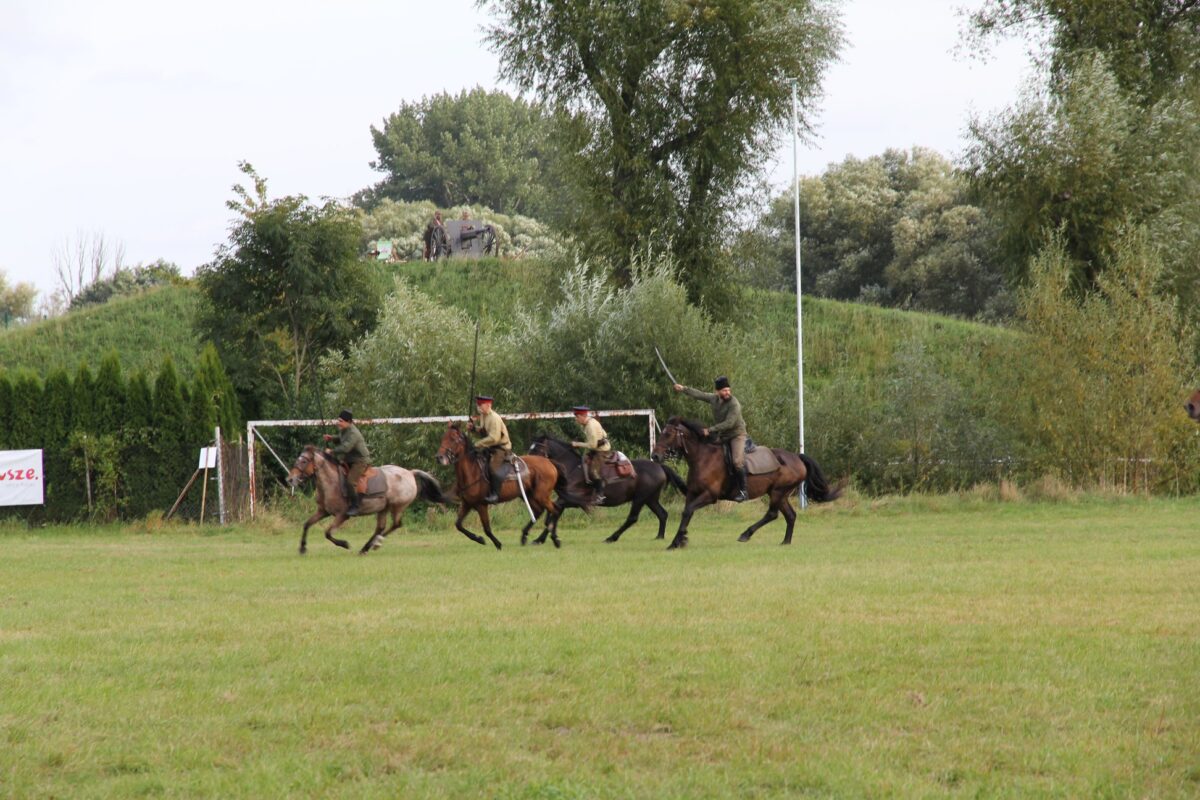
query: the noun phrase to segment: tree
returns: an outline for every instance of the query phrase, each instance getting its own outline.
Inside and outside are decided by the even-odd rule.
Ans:
[[[179,379],[172,360],[168,357],[163,363],[155,382],[152,426],[155,432],[154,454],[159,466],[158,479],[151,506],[167,511],[187,481],[195,452],[192,448],[193,443],[187,441],[187,417],[184,402],[179,389]]]
[[[915,147],[910,151],[890,149],[881,155],[863,159],[852,157],[828,168],[822,176],[801,180],[802,260],[804,292],[821,296],[972,317],[1002,318],[1011,314],[1011,298],[1000,263],[988,254],[991,238],[982,210],[968,201],[968,185],[945,158],[930,150]],[[790,190],[776,198],[755,228],[741,235],[740,266],[751,281],[766,288],[795,291],[795,242],[793,196]]]
[[[126,400],[126,388],[117,351],[112,351],[102,359],[94,386],[92,423],[88,428],[93,433],[117,435],[123,430]]]
[[[832,11],[812,0],[697,0],[691,3],[662,0],[481,0],[500,21],[487,36],[500,57],[502,76],[551,103],[562,116],[579,122],[574,131],[578,155],[567,174],[575,177],[582,201],[573,228],[618,264],[617,275],[628,280],[632,253],[658,240],[675,253],[691,298],[721,305],[728,295],[717,254],[740,188],[774,150],[773,141],[791,114],[791,89],[794,80],[806,126],[823,76],[842,39]]]
[[[80,232],[73,237],[67,237],[55,246],[52,252],[52,261],[58,281],[58,290],[68,307],[77,295],[90,285],[100,281],[109,270],[115,273],[123,268],[125,250],[123,243],[108,241],[102,233],[87,234]]]
[[[130,516],[136,518],[144,516],[154,508],[159,469],[154,452],[154,444],[158,437],[154,424],[153,394],[145,372],[138,370],[128,382],[125,420],[126,424],[122,438],[122,459],[125,489],[124,496],[124,510]]]
[[[1194,190],[1200,178],[1200,141],[1194,134],[1200,123],[1200,98],[1166,97],[1143,109],[1136,96],[1123,89],[1102,56],[1079,60],[1050,97],[1033,95],[990,122],[973,121],[965,167],[981,202],[999,223],[999,252],[1015,275],[1023,279],[1031,259],[1049,238],[1060,235],[1077,292],[1096,286],[1099,271],[1112,262],[1112,247],[1130,230],[1139,226],[1164,253],[1164,278],[1173,281],[1184,296],[1196,293],[1196,260],[1200,255],[1200,232],[1192,222],[1200,213],[1200,198]]]
[[[47,517],[52,520],[63,521],[73,519],[86,504],[82,482],[71,467],[69,444],[74,424],[72,417],[72,388],[69,374],[61,368],[53,371],[47,376],[44,384],[41,417],[44,439],[45,507]]]
[[[370,208],[383,198],[404,201],[428,200],[443,208],[459,205],[484,206],[505,213],[542,217],[555,195],[556,182],[549,176],[554,164],[553,120],[540,106],[498,91],[487,91],[478,87],[454,96],[444,93],[401,104],[400,109],[386,118],[380,128],[370,127],[377,158],[370,167],[385,174],[384,180],[361,195],[360,201]]]
[[[269,201],[265,195],[265,183],[246,162],[241,170],[255,181],[255,197],[238,185],[235,190],[242,202],[230,201],[229,207],[244,216],[232,226],[229,242],[219,249],[212,263],[202,266],[197,277],[205,299],[198,323],[217,348],[236,385],[256,407],[266,404],[275,409],[298,411],[317,359],[330,349],[342,347],[372,326],[380,303],[380,292],[368,265],[356,258],[361,230],[356,213],[331,201],[317,207],[300,195]]]
[[[27,318],[32,314],[34,301],[37,295],[36,287],[32,284],[24,282],[9,286],[7,275],[0,269],[0,325],[7,327],[12,321]]]
[[[1006,36],[1032,34],[1039,45],[1034,52],[1049,70],[1053,84],[1059,83],[1075,69],[1078,58],[1102,53],[1121,89],[1135,95],[1147,107],[1175,89],[1181,81],[1200,76],[1200,0],[989,0],[969,18],[975,41],[983,43]]]
[[[215,347],[209,342],[202,351],[198,364],[192,395],[198,394],[206,399],[212,410],[214,424],[221,427],[223,437],[231,439],[240,436],[243,420],[235,389],[226,372]]]
[[[172,263],[160,259],[149,264],[138,264],[131,268],[116,268],[109,277],[100,279],[90,284],[72,298],[70,302],[70,308],[75,309],[90,305],[104,304],[113,298],[132,294],[157,286],[172,284],[182,280],[179,267]]]

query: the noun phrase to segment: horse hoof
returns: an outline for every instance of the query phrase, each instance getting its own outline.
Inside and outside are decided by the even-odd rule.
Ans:
[[[552,540],[555,548],[557,549],[561,548],[561,544],[560,540],[556,538]]]
[[[744,533],[738,537],[738,542],[746,542],[750,541],[751,535],[752,534]]]
[[[544,540],[538,539],[534,539],[530,544],[534,546],[539,546],[543,544],[544,544]]]
[[[500,543],[498,540],[494,542],[496,550],[501,550],[502,548],[501,541]]]
[[[304,555],[306,555],[308,549],[304,548],[300,548],[299,550],[299,554],[303,556]]]
[[[604,538],[604,543],[614,543],[618,541],[618,538],[611,536],[605,539]]]

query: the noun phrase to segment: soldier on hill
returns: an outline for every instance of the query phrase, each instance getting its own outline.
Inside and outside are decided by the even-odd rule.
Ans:
[[[575,406],[573,409],[575,422],[583,428],[584,441],[572,441],[572,446],[585,451],[585,474],[595,493],[594,503],[599,504],[604,502],[604,483],[601,473],[602,461],[605,453],[611,452],[611,445],[603,428],[588,406]]]
[[[506,465],[512,460],[512,445],[506,425],[500,415],[492,410],[493,397],[480,395],[475,398],[479,416],[468,421],[468,430],[481,438],[476,444],[477,448],[488,451],[488,466],[491,492],[484,500],[490,504],[498,503],[500,490],[506,475]]]
[[[359,499],[357,491],[357,483],[370,465],[370,455],[362,435],[354,424],[350,410],[342,410],[335,422],[339,430],[337,437],[329,434],[323,435],[326,442],[338,441],[326,451],[348,467],[346,492],[348,503],[347,515],[351,516],[359,513]]]
[[[745,465],[745,444],[747,432],[739,401],[733,396],[728,377],[720,376],[715,379],[715,393],[706,393],[677,383],[672,386],[676,392],[682,392],[693,398],[710,403],[713,411],[714,425],[703,430],[705,436],[713,435],[720,443],[728,442],[730,446],[730,454],[737,482],[737,491],[733,499],[739,503],[748,499],[747,488],[747,477]]]

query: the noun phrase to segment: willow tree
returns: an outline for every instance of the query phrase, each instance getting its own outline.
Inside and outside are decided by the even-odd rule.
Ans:
[[[772,153],[791,115],[792,88],[795,84],[806,131],[823,75],[842,41],[833,9],[817,0],[479,0],[500,21],[489,30],[488,40],[501,59],[501,75],[575,120],[576,165],[569,172],[579,184],[574,234],[614,258],[619,275],[627,279],[633,252],[654,241],[673,251],[692,299],[720,304],[725,295],[716,251],[722,242],[739,193]]]

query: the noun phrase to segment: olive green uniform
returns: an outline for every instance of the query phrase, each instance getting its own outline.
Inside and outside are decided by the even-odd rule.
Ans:
[[[339,432],[337,441],[331,448],[331,453],[348,467],[346,479],[349,489],[348,494],[351,506],[357,505],[357,482],[370,466],[370,454],[362,435],[355,425],[349,424]]]
[[[599,454],[611,452],[611,445],[603,428],[596,417],[589,417],[583,425],[584,441],[572,442],[572,446],[586,450],[589,475],[592,481],[597,482],[602,478],[600,474],[602,458]]]
[[[745,462],[745,444],[747,432],[740,405],[736,397],[731,396],[728,401],[722,400],[719,394],[704,392],[685,386],[681,391],[690,397],[709,403],[712,408],[714,424],[707,429],[719,442],[730,442],[731,458],[736,469],[743,469]]]

